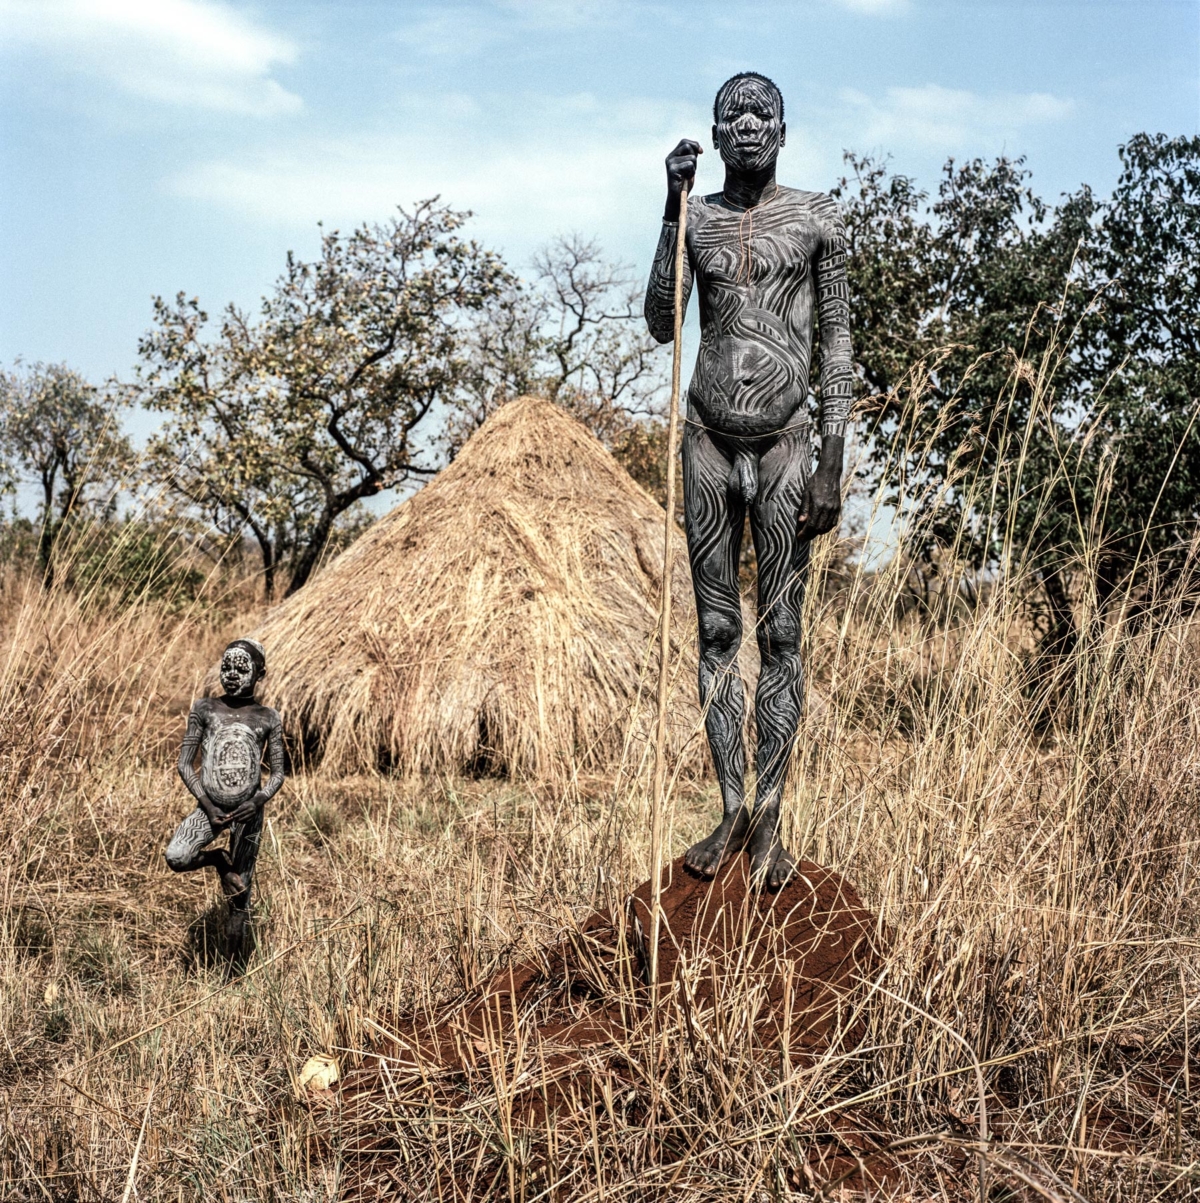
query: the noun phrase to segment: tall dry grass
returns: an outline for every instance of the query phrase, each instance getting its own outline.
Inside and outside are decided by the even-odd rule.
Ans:
[[[392,1150],[377,1163],[393,1197],[537,1199],[800,1199],[858,1189],[804,1172],[810,1147],[841,1149],[842,1164],[893,1140],[926,1150],[894,1189],[911,1197],[979,1197],[981,1164],[990,1198],[1176,1199],[1200,1187],[1200,1135],[1195,1032],[1200,1023],[1200,820],[1196,792],[1200,673],[1197,623],[1184,606],[1164,607],[1137,628],[1079,605],[1083,638],[1054,672],[1036,671],[1026,611],[1033,569],[1010,539],[1002,567],[970,603],[948,588],[927,607],[909,606],[904,559],[840,574],[838,588],[821,588],[839,554],[831,542],[816,555],[806,655],[826,705],[805,727],[787,806],[792,846],[846,874],[881,918],[890,946],[861,1003],[867,1041],[800,1066],[758,1055],[748,1034],[746,993],[728,993],[697,1042],[671,1019],[654,1032],[659,1066],[616,1099],[601,1064],[577,1112],[527,1128],[513,1119],[518,1080],[494,1071],[442,1109],[378,1105],[367,1135]],[[0,896],[0,1194],[12,1199],[319,1199],[335,1197],[363,1169],[349,1154],[365,1130],[297,1102],[297,1069],[310,1053],[332,1051],[350,1069],[394,1016],[477,985],[504,962],[529,957],[595,906],[647,875],[649,830],[644,773],[558,793],[536,781],[293,777],[271,806],[260,861],[255,948],[232,975],[218,935],[222,907],[213,880],[168,874],[160,851],[186,805],[172,765],[187,703],[220,646],[252,616],[134,602],[117,611],[10,577],[3,586]],[[710,826],[718,803],[712,786],[675,782],[668,845],[676,853]],[[955,546],[946,547],[943,579],[954,580]]]

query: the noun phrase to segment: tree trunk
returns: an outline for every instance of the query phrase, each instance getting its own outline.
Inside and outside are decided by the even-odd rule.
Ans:
[[[42,472],[42,480],[44,497],[41,529],[39,534],[38,555],[44,589],[50,589],[54,582],[53,549],[56,531],[56,524],[53,515],[53,494],[57,471],[57,464],[48,473]]]
[[[332,506],[326,506],[306,543],[298,551],[291,578],[284,596],[289,597],[299,590],[307,581],[316,567],[327,544],[336,515]]]
[[[276,578],[276,565],[275,550],[267,532],[256,523],[251,523],[251,527],[259,547],[262,566],[263,584],[265,599],[268,603],[274,599]]]
[[[57,523],[50,514],[46,513],[43,518],[38,545],[38,555],[44,589],[52,588],[54,581],[53,547],[55,540]]]
[[[236,502],[234,506],[241,515],[246,525],[249,526],[259,546],[263,570],[265,599],[268,603],[274,599],[276,560],[275,549],[268,530],[254,519],[248,508]]]

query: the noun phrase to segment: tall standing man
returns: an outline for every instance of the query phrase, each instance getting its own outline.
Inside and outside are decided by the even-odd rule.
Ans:
[[[713,142],[725,165],[724,188],[689,204],[683,288],[685,310],[694,280],[699,286],[701,342],[688,394],[683,449],[685,524],[699,620],[701,701],[723,801],[723,816],[714,833],[688,850],[684,861],[693,871],[712,876],[730,856],[747,849],[754,879],[770,890],[783,886],[796,866],[780,839],[780,799],[802,712],[803,674],[799,650],[801,609],[811,539],[834,528],[840,516],[844,440],[852,389],[845,237],[837,208],[828,195],[782,187],[776,180],[776,159],[785,142],[784,102],[778,86],[758,73],[744,72],[723,83],[714,102]],[[736,662],[742,631],[737,567],[747,511],[757,558],[760,675],[756,693],[757,791],[752,815],[744,792],[743,689]],[[657,342],[671,342],[674,322],[674,265],[681,191],[693,183],[701,145],[684,138],[667,157],[667,202],[645,302],[646,321]],[[814,317],[820,321],[820,456],[814,472],[808,400]]]

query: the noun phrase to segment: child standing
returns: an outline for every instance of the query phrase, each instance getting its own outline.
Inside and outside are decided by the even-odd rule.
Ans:
[[[254,701],[254,689],[266,671],[263,645],[252,639],[237,639],[228,645],[221,660],[220,679],[224,696],[197,700],[190,712],[178,764],[179,773],[198,806],[179,824],[164,854],[169,867],[180,873],[213,866],[230,901],[231,925],[239,934],[249,908],[253,871],[259,847],[265,803],[279,790],[285,777],[281,721],[278,712]],[[206,847],[226,829],[230,831],[229,850]],[[268,755],[270,775],[265,787],[261,785],[264,750]],[[201,759],[199,774],[194,764],[198,751]]]

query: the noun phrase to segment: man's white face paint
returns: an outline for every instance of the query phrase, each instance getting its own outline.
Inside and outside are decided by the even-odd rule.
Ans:
[[[243,697],[252,695],[255,682],[255,669],[253,660],[247,651],[240,647],[226,649],[221,662],[220,671],[220,683],[228,696]]]
[[[742,171],[758,171],[770,167],[776,159],[783,144],[784,128],[777,99],[772,91],[758,80],[748,79],[740,81],[723,100],[714,130],[714,141],[723,161],[732,168]]]

